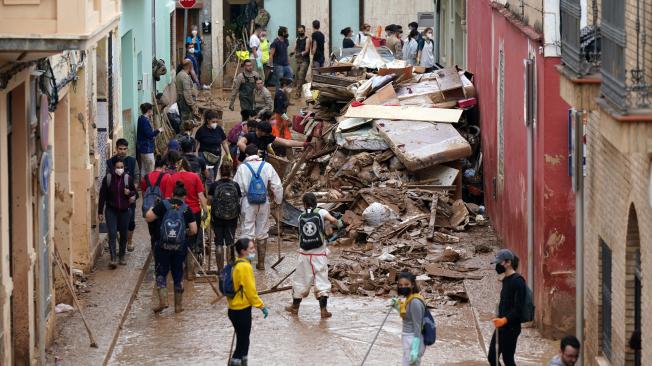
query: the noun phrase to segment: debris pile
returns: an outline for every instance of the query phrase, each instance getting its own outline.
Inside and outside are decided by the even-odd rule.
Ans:
[[[305,151],[303,156],[285,170],[294,173],[285,179],[287,186],[282,222],[296,227],[301,197],[305,192],[315,192],[322,207],[341,214],[348,225],[346,232],[333,234],[333,247],[341,253],[331,262],[330,274],[335,290],[344,294],[379,296],[389,294],[395,286],[396,273],[407,268],[417,275],[423,291],[432,301],[449,304],[468,301],[460,280],[479,277],[471,273],[475,269],[456,263],[472,256],[476,251],[460,246],[460,235],[470,226],[486,224],[482,204],[480,132],[476,118],[474,90],[471,73],[455,68],[443,68],[427,73],[412,67],[370,69],[356,67],[354,63],[343,63],[315,70],[311,84],[304,85],[303,94],[310,107],[294,119],[293,129],[314,142],[314,149]]]

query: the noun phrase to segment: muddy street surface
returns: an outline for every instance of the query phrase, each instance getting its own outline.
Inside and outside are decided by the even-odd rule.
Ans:
[[[387,312],[387,298],[336,295],[329,300],[329,308],[333,315],[332,319],[322,320],[319,315],[318,302],[312,296],[303,301],[298,317],[291,316],[282,309],[290,302],[291,291],[261,295],[270,310],[270,316],[264,320],[260,311],[255,309],[249,356],[251,365],[359,365]],[[123,326],[109,361],[109,365],[205,365],[226,364],[232,339],[232,328],[227,316],[226,302],[222,300],[216,304],[210,304],[216,298],[208,283],[197,281],[186,283],[184,312],[175,314],[172,306],[156,316],[152,311],[153,271],[150,267]],[[476,320],[489,324],[490,319],[467,304],[446,307],[432,310],[438,326],[437,344],[427,349],[422,365],[486,365],[481,327]],[[366,364],[371,365],[400,365],[402,351],[400,345],[401,321],[397,313],[392,312],[379,335]],[[274,271],[268,267],[277,260],[274,253],[267,258],[268,269],[264,272],[256,271],[258,291],[270,288],[295,266],[294,244],[285,241],[283,252],[286,258]],[[536,349],[537,338],[531,338],[520,344],[518,350],[527,349],[528,354],[521,358],[521,365],[541,365],[548,349]],[[273,249],[277,246],[270,240]]]

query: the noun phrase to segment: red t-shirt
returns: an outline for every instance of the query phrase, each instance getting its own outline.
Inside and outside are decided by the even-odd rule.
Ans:
[[[172,196],[173,190],[177,181],[183,181],[187,194],[185,198],[185,202],[191,209],[194,214],[200,213],[201,209],[200,203],[198,195],[200,192],[204,192],[204,187],[202,181],[196,173],[192,172],[182,172],[178,172],[172,175],[170,175],[166,181],[165,189],[163,191],[165,198],[169,198]]]
[[[163,173],[163,177],[161,180],[159,187],[162,193],[164,194],[164,192],[169,175],[165,172],[161,171],[151,171],[147,176],[152,186],[155,185],[159,177],[159,175]],[[140,188],[144,196],[144,194],[147,188],[147,186],[144,178],[141,178]]]

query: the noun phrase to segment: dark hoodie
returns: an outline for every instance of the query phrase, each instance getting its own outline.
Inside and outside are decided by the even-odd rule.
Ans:
[[[115,171],[107,174],[102,181],[102,184],[99,192],[98,213],[103,215],[104,211],[105,205],[113,208],[119,211],[125,211],[129,209],[130,205],[129,199],[137,194],[135,186],[132,178],[126,171],[122,176],[118,176]],[[124,195],[125,181],[127,181],[127,187],[130,191],[128,195]],[[111,183],[108,187],[107,180],[108,174],[111,174]]]

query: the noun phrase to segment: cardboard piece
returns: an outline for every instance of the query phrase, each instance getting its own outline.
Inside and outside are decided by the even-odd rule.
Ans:
[[[392,106],[370,105],[363,105],[356,107],[349,107],[344,117],[355,118],[367,118],[393,120],[403,120],[450,123],[457,123],[462,115],[462,110],[417,107],[407,106]]]
[[[400,104],[391,82],[381,88],[368,98],[364,100],[364,104],[369,105]]]
[[[425,122],[401,120],[393,121],[380,119],[375,121],[374,124],[389,146],[406,168],[411,171],[416,171],[442,163],[467,157],[472,154],[471,146],[452,125],[445,123],[436,124]]]

